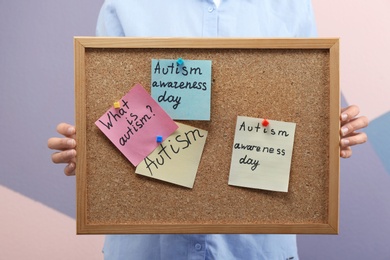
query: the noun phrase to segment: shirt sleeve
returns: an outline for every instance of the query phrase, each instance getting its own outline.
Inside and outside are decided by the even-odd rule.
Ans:
[[[98,17],[96,29],[96,36],[123,36],[125,35],[120,21],[117,15],[115,4],[113,0],[105,0],[104,4],[102,6]]]

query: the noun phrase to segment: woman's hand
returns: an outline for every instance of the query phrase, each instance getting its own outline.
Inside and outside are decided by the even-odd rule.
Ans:
[[[48,139],[48,146],[50,149],[57,150],[51,157],[53,162],[57,164],[60,163],[65,163],[67,164],[64,169],[64,173],[68,176],[75,175],[76,163],[76,140],[75,142],[76,131],[75,127],[69,124],[65,123],[60,123],[57,127],[57,132],[64,136],[59,138],[55,137]]]
[[[359,111],[360,113],[359,107],[355,105],[352,105],[342,109],[340,117],[341,122],[340,137],[341,135],[340,146],[341,150],[340,151],[340,156],[343,158],[347,158],[351,157],[352,153],[351,146],[365,143],[367,140],[367,135],[363,132],[356,132],[356,131],[368,126],[368,121],[367,117],[363,116],[359,116]]]

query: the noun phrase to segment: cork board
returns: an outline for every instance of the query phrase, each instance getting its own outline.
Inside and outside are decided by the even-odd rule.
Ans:
[[[339,82],[339,39],[230,39],[146,38],[115,38],[75,37],[75,77],[77,149],[77,234],[191,233],[315,233],[334,234],[338,232],[339,212],[339,121],[340,105]],[[134,174],[135,168],[93,123],[135,84],[140,83],[150,92],[151,59],[178,59],[212,60],[212,104],[210,121],[183,121],[183,123],[207,130],[208,136],[193,189],[186,188]],[[288,193],[241,188],[228,185],[229,170],[237,115],[256,117],[264,114],[270,119],[296,123],[295,141],[290,174],[289,189]]]

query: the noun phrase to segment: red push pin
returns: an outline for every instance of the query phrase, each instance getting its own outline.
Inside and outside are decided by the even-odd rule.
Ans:
[[[265,128],[266,127],[269,125],[269,121],[267,119],[263,119],[262,124]]]

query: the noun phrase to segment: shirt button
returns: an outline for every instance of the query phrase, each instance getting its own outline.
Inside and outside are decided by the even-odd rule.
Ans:
[[[195,249],[198,251],[202,249],[202,245],[198,243],[196,244],[195,245]]]
[[[209,7],[208,10],[209,14],[210,13],[214,11],[214,7]]]

